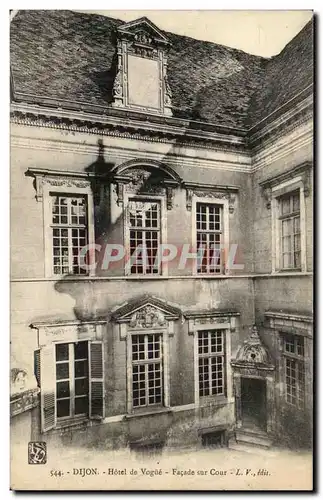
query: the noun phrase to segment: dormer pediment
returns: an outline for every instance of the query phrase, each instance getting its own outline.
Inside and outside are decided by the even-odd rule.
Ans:
[[[167,328],[168,321],[173,321],[179,318],[181,314],[181,310],[179,308],[153,296],[146,295],[139,298],[125,303],[113,311],[111,317],[112,321],[120,323],[127,323],[129,328],[137,329],[162,328]]]
[[[167,44],[169,43],[168,39],[162,31],[158,29],[156,25],[146,17],[142,17],[138,19],[127,23],[120,26],[117,31],[120,37],[128,37],[136,42],[136,43],[144,45],[159,44]]]

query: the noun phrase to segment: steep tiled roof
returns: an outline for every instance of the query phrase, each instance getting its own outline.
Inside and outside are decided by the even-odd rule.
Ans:
[[[298,57],[292,41],[282,53],[271,60],[247,54],[239,50],[170,33],[165,33],[172,45],[168,57],[168,77],[173,96],[172,100],[174,116],[208,122],[235,128],[245,128],[279,105],[306,85],[311,77],[310,67],[301,58],[310,59],[310,46],[307,29],[301,37],[301,53]],[[27,95],[32,96],[35,102],[35,96],[101,106],[103,111],[111,101],[112,87],[115,71],[115,29],[124,22],[103,16],[67,11],[56,11],[24,10],[18,12],[11,24],[11,68],[15,93],[24,94],[24,101],[28,101]],[[279,83],[277,76],[283,68],[289,74]],[[289,72],[285,67],[291,65]],[[289,84],[285,85],[287,77]]]
[[[250,108],[248,120],[249,126],[254,125],[284,104],[310,85],[313,81],[313,22],[311,19],[305,26],[286,46],[281,53],[271,59],[267,64],[264,79],[252,98],[250,102]]]

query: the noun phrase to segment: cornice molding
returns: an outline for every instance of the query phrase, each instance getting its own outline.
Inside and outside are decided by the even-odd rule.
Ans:
[[[266,123],[270,125],[274,120],[275,121],[277,117],[282,116],[286,113],[291,109],[295,109],[298,103],[306,100],[308,96],[311,96],[311,99],[313,99],[313,82],[310,85],[301,91],[292,98],[284,103],[283,105],[277,108],[271,113],[254,125],[248,130],[248,135],[251,136],[255,134],[259,130],[266,127]]]
[[[208,123],[198,122],[191,120],[186,120],[170,117],[162,117],[148,113],[141,113],[131,110],[112,109],[116,112],[111,114],[111,109],[106,109],[104,114],[89,113],[82,111],[63,110],[62,108],[53,108],[14,102],[11,106],[11,121],[14,123],[61,129],[103,135],[111,135],[141,139],[146,135],[148,140],[168,143],[172,140],[177,140],[176,144],[188,145],[191,141],[193,145],[199,144],[199,147],[214,148],[215,144],[222,145],[231,149],[244,149],[246,142],[245,131],[232,129]]]
[[[134,111],[106,108],[98,113],[63,109],[58,107],[54,108],[21,102],[13,102],[11,106],[11,122],[19,125],[41,127],[95,135],[123,138],[148,142],[170,144],[174,147],[189,147],[201,149],[250,154],[258,162],[257,155],[267,147],[275,146],[275,142],[305,124],[313,121],[313,95],[307,91],[299,95],[297,99],[290,101],[288,106],[282,106],[280,115],[275,118],[275,114],[268,119],[261,121],[262,127],[253,127],[249,130],[234,129],[213,124],[162,116],[156,116],[149,113],[141,113]],[[294,102],[294,109],[290,106]],[[261,167],[257,165],[254,169]]]
[[[287,133],[292,131],[304,123],[310,121],[313,117],[313,96],[307,96],[304,100],[298,103],[293,109],[289,110],[267,125],[253,133],[251,129],[248,141],[248,145],[254,155],[260,150],[276,141]]]
[[[292,179],[301,174],[308,173],[309,169],[313,166],[312,162],[306,161],[295,167],[284,172],[282,172],[276,175],[266,179],[259,183],[260,187],[265,188],[271,187],[272,188],[288,180]]]
[[[192,206],[193,196],[197,196],[201,198],[205,197],[219,199],[224,199],[228,200],[229,206],[229,210],[230,214],[234,213],[234,208],[237,194],[239,190],[238,186],[221,185],[215,184],[196,183],[188,182],[184,182],[183,186],[186,190],[186,207],[188,211],[192,211]]]
[[[243,173],[247,173],[251,171],[251,162],[248,153],[242,152],[223,151],[218,148],[211,148],[213,156],[209,155],[205,156],[204,151],[199,148],[194,149],[187,146],[180,152],[180,146],[176,145],[176,148],[168,143],[169,148],[160,145],[159,150],[152,145],[148,148],[138,147],[136,142],[124,144],[116,139],[108,141],[104,144],[104,153],[106,157],[110,156],[118,158],[118,163],[129,161],[139,160],[145,163],[151,161],[155,161],[167,164],[171,167],[177,166],[182,167],[183,165],[195,168],[197,163],[202,168],[209,168],[219,170],[238,171]],[[98,144],[81,143],[80,139],[78,140],[73,137],[62,139],[58,132],[57,137],[50,136],[47,131],[47,137],[39,138],[38,136],[20,135],[19,131],[16,130],[11,133],[11,148],[26,149],[57,152],[62,153],[73,153],[73,155],[87,155],[96,157],[98,153]]]
[[[273,188],[280,185],[286,181],[290,181],[296,178],[300,178],[302,185],[304,189],[304,196],[309,196],[311,187],[310,178],[309,172],[312,167],[312,162],[306,161],[301,164],[286,171],[278,174],[267,179],[259,183],[263,196],[266,201],[266,205],[269,210],[271,207],[271,203],[273,195]]]
[[[270,163],[280,160],[305,146],[313,144],[313,124],[312,120],[307,120],[302,123],[298,123],[279,137],[273,137],[273,139],[264,144],[264,147],[252,156],[252,172],[255,172],[265,167]]]

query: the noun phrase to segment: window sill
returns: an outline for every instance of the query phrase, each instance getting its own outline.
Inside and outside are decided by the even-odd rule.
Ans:
[[[215,406],[220,405],[218,406],[224,405],[229,403],[229,399],[225,396],[203,396],[199,398],[199,407]]]
[[[300,273],[305,272],[304,270],[303,272],[301,268],[287,268],[285,269],[280,269],[275,272],[280,273]]]
[[[60,420],[58,418],[56,425],[54,429],[56,430],[60,430],[77,427],[78,426],[91,423],[90,422],[89,417],[85,416],[81,416],[83,417],[75,418],[68,418]]]
[[[138,410],[133,411],[133,413],[130,413],[124,416],[125,419],[129,419],[136,418],[151,416],[162,414],[172,413],[172,409],[168,407],[159,407],[154,410],[149,408],[149,409],[142,410],[136,411]]]

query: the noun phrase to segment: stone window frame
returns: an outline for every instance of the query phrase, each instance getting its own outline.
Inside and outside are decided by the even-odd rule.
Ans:
[[[36,201],[42,203],[43,225],[44,259],[44,278],[56,278],[58,280],[66,275],[64,274],[54,274],[53,267],[53,239],[51,227],[52,216],[51,205],[51,200],[52,194],[71,196],[85,196],[87,203],[87,244],[94,249],[95,238],[94,203],[91,182],[88,178],[87,174],[78,174],[73,172],[59,171],[37,168],[39,169],[28,169],[27,174],[35,177]],[[92,265],[89,271],[83,274],[72,274],[73,278],[91,276],[95,276],[95,271]],[[94,252],[89,252],[90,261],[90,265],[94,263]]]
[[[180,318],[181,312],[179,308],[153,296],[144,296],[142,298],[127,302],[119,307],[111,311],[110,321],[115,335],[119,336],[120,340],[126,342],[126,407],[127,417],[131,418],[132,416],[149,414],[167,411],[170,407],[170,370],[169,363],[170,341],[174,334],[174,322]],[[163,400],[161,404],[157,406],[147,406],[140,408],[133,408],[132,401],[132,335],[139,335],[145,333],[156,333],[162,335],[163,369]]]
[[[284,334],[300,336],[304,338],[304,358],[305,386],[305,396],[304,407],[309,408],[313,404],[309,400],[309,395],[312,390],[312,383],[310,375],[311,361],[313,358],[313,320],[310,316],[279,312],[277,311],[267,311],[265,314],[265,326],[273,330],[276,347],[279,354],[277,361],[277,376],[279,387],[279,392],[280,398],[288,404],[285,393],[285,366],[284,359],[285,355],[284,346]]]
[[[307,161],[287,171],[261,182],[259,185],[262,190],[262,194],[266,202],[266,207],[271,210],[271,246],[272,274],[291,272],[307,272],[306,225],[306,209],[305,198],[309,196],[310,192],[310,174],[311,162]],[[296,191],[299,191],[300,203],[300,216],[301,264],[300,268],[294,268],[282,269],[281,237],[280,208],[280,199],[283,195],[290,194]]]
[[[148,413],[153,413],[159,410],[170,408],[170,383],[169,360],[169,337],[174,336],[173,325],[173,321],[168,321],[164,327],[152,327],[145,330],[138,327],[131,328],[131,326],[127,323],[123,322],[119,324],[120,339],[126,341],[126,358],[127,390],[127,414],[132,415]],[[132,369],[133,365],[132,360],[132,335],[141,335],[144,334],[157,334],[161,335],[162,351],[162,368],[163,380],[162,403],[158,405],[147,406],[143,407],[133,407],[132,388]]]
[[[92,419],[97,420],[103,420],[105,415],[105,403],[104,390],[105,376],[104,365],[105,361],[103,340],[106,321],[101,320],[94,322],[68,321],[56,322],[36,322],[31,324],[30,327],[38,331],[38,344],[35,353],[35,361],[36,377],[40,391],[40,409],[41,431],[46,432],[52,429],[58,429],[62,427],[69,427],[75,423],[84,422],[88,422]],[[89,389],[89,414],[85,416],[74,416],[58,418],[56,414],[56,376],[55,372],[56,362],[56,344],[71,344],[86,341],[88,345]],[[101,412],[97,413],[97,408],[93,406],[91,386],[95,384],[102,386]],[[93,346],[98,347],[100,351],[101,366],[99,366],[97,357],[92,359]],[[99,378],[94,372],[97,366],[101,373]]]
[[[235,331],[237,326],[236,318],[240,313],[212,314],[207,312],[195,313],[183,313],[188,320],[188,334],[194,336],[194,403],[196,408],[206,404],[219,403],[225,404],[234,402],[234,397],[232,388],[233,380],[233,375],[231,365],[231,360],[232,356],[231,349],[231,334]],[[225,330],[225,379],[226,394],[219,396],[214,395],[210,396],[200,397],[199,390],[199,367],[198,344],[198,332],[206,330],[209,331]]]
[[[295,179],[279,184],[272,189],[272,202],[271,206],[272,214],[272,272],[295,272],[299,271],[306,272],[307,268],[306,253],[306,229],[305,206],[304,186],[301,177],[296,177]],[[298,192],[300,201],[300,237],[301,247],[300,268],[288,268],[284,269],[282,263],[282,248],[281,225],[280,215],[281,199],[282,195],[291,194],[294,192]]]

